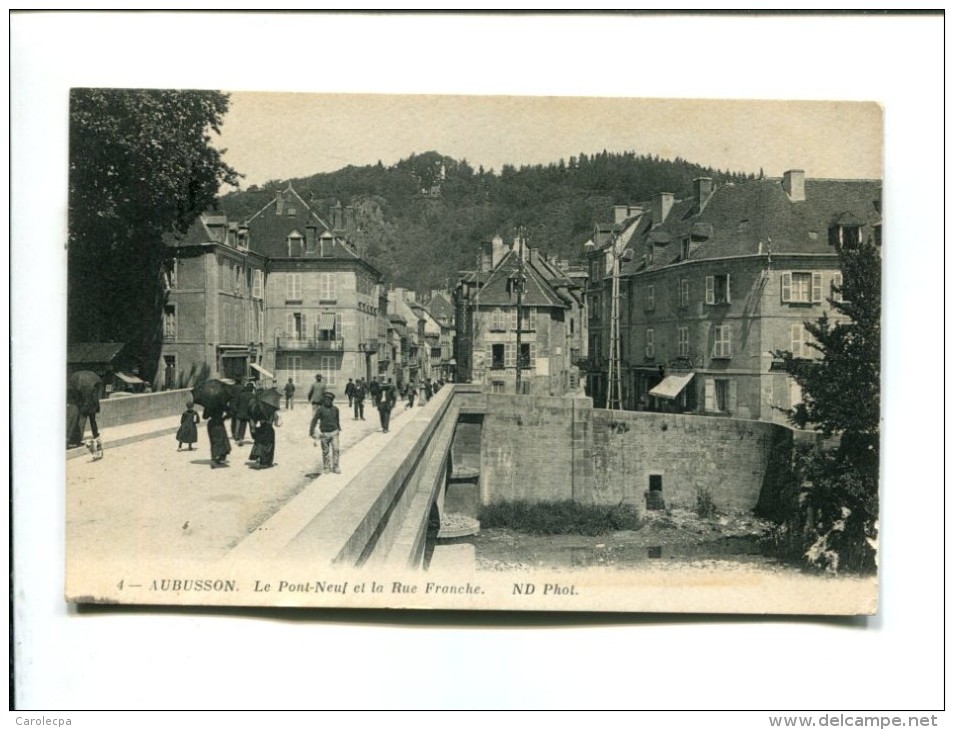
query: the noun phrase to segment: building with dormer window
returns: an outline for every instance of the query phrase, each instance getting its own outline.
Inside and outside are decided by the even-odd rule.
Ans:
[[[610,350],[611,277],[613,250],[630,252],[620,271],[619,331],[622,408],[665,410],[787,422],[786,411],[802,400],[798,387],[772,353],[788,350],[805,359],[817,356],[804,325],[824,314],[837,318],[828,300],[840,297],[839,249],[867,239],[881,244],[881,180],[810,179],[800,170],[790,170],[780,179],[763,179],[715,187],[709,178],[696,179],[692,197],[677,201],[671,193],[661,193],[639,206],[617,206],[614,224],[598,226],[588,247],[591,355],[587,386],[598,408],[607,403]]]
[[[167,270],[169,286],[165,331],[168,335],[162,355],[168,372],[173,363],[180,381],[186,382],[205,365],[211,373],[235,379],[254,377],[264,369],[282,384],[290,379],[305,388],[319,372],[330,387],[343,386],[349,378],[369,378],[379,373],[379,352],[387,332],[386,294],[380,272],[360,256],[348,237],[354,228],[354,210],[337,205],[332,210],[332,224],[327,223],[288,185],[260,210],[243,222],[231,222],[222,214],[203,214],[183,237],[167,240],[170,255]]]

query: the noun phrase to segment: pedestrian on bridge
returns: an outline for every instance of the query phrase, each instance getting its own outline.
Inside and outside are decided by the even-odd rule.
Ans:
[[[364,415],[364,403],[367,393],[367,389],[365,384],[363,378],[359,378],[355,386],[353,398],[354,420],[365,420]]]
[[[228,434],[225,425],[225,419],[226,411],[220,408],[212,410],[205,408],[202,418],[208,421],[207,428],[209,439],[212,459],[211,468],[226,466],[227,457],[231,450]]]
[[[180,420],[180,426],[177,432],[176,437],[178,444],[177,451],[181,451],[183,444],[187,444],[190,451],[193,450],[193,444],[197,442],[198,438],[197,431],[197,425],[199,421],[198,413],[194,409],[194,404],[190,399],[186,404],[186,409],[183,413]]]
[[[389,433],[389,424],[391,412],[396,402],[396,395],[395,388],[392,383],[392,379],[388,378],[387,382],[381,385],[377,399],[377,405],[382,429],[384,433]]]
[[[341,429],[339,409],[333,404],[334,396],[332,392],[326,391],[324,395],[324,402],[319,407],[312,421],[310,432],[311,439],[315,439],[315,425],[319,426],[320,435],[319,439],[322,451],[323,472],[341,473],[339,466],[340,448],[340,433]]]
[[[249,461],[256,461],[259,469],[275,467],[274,460],[276,449],[275,427],[281,427],[281,421],[277,410],[265,418],[251,422],[251,432],[254,440],[254,444],[249,457]]]
[[[288,383],[284,386],[285,404],[285,410],[293,409],[294,405],[294,394],[296,389],[293,378],[289,378]]]
[[[414,383],[410,382],[407,386],[407,392],[406,390],[407,400],[407,408],[413,408],[414,406],[415,399],[417,395],[417,390]]]

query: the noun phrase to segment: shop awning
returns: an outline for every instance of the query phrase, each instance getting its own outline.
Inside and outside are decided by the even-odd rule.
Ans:
[[[251,363],[250,367],[264,376],[268,378],[274,379],[276,377],[272,373],[255,363]]]
[[[694,373],[688,373],[684,374],[675,374],[667,376],[656,386],[648,392],[650,396],[668,399],[675,399],[692,379]]]
[[[116,372],[115,374],[119,379],[128,384],[132,385],[136,385],[145,384],[145,381],[141,380],[141,379],[134,375],[122,372]]]
[[[321,313],[319,316],[318,330],[323,330],[330,331],[335,329],[335,313]]]

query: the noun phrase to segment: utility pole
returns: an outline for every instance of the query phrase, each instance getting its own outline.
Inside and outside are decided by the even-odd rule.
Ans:
[[[521,349],[522,341],[521,335],[522,331],[522,323],[521,319],[523,292],[526,280],[524,269],[524,248],[527,243],[522,231],[519,238],[518,259],[518,268],[516,276],[511,279],[517,296],[516,313],[516,379],[515,386],[517,395],[522,393],[522,372],[523,366]]]
[[[620,238],[618,234],[613,237],[610,245],[610,249],[613,259],[611,293],[610,341],[607,406],[608,410],[622,410],[621,364],[620,349],[620,280],[621,261],[630,261],[632,257],[632,250],[619,250]]]

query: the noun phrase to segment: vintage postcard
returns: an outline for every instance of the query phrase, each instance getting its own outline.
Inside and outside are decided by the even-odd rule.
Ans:
[[[873,102],[307,94],[171,89],[73,88],[70,95],[68,294],[66,385],[66,599],[75,603],[565,611],[858,615],[878,611],[883,109]]]

